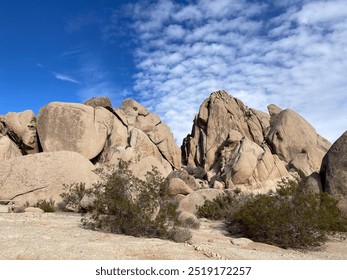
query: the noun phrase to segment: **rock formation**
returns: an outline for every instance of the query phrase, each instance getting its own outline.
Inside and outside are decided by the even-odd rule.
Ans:
[[[112,111],[115,117],[114,131],[112,131],[108,141],[100,157],[99,163],[108,163],[117,164],[120,160],[128,163],[130,168],[138,178],[144,179],[146,172],[150,170],[152,166],[157,168],[165,178],[174,168],[181,168],[181,153],[169,128],[161,122],[160,118],[155,114],[151,113],[143,106],[134,100],[126,98],[119,108]]]
[[[60,195],[63,191],[63,185],[81,182],[85,183],[87,188],[97,181],[97,177],[93,171],[94,165],[87,159],[79,153],[66,151],[46,153],[47,152],[24,156],[2,161],[0,161],[0,200],[13,200],[22,205],[28,201],[32,206],[39,199],[54,199],[57,203],[61,201]]]
[[[211,94],[211,96],[203,102],[193,124],[192,133],[185,138],[182,148],[183,157],[183,161],[186,165],[203,168],[207,173],[207,179],[212,184],[216,181],[221,181],[229,188],[264,189],[275,187],[277,181],[289,175],[285,167],[285,163],[280,160],[276,155],[272,154],[268,146],[265,141],[267,132],[270,125],[270,115],[247,107],[239,100],[230,96],[224,91],[219,91]]]
[[[185,138],[182,147],[183,163],[189,166],[205,169],[207,179],[212,187],[216,181],[219,187],[223,184],[230,189],[238,189],[251,191],[258,190],[262,191],[276,187],[278,181],[282,178],[290,176],[288,171],[292,169],[307,176],[319,169],[322,158],[330,146],[329,142],[319,135],[309,123],[296,113],[290,110],[283,110],[274,104],[268,105],[268,114],[247,107],[239,100],[232,97],[224,91],[216,91],[202,103],[198,114],[195,118],[191,134]]]
[[[126,162],[135,176],[141,179],[145,179],[147,172],[155,168],[165,177],[175,169],[181,167],[181,154],[170,130],[160,119],[157,115],[151,113],[139,103],[130,99],[125,100],[118,109],[113,108],[110,99],[103,97],[90,99],[83,104],[60,102],[52,102],[43,107],[36,118],[32,111],[27,111],[20,113],[9,113],[4,116],[0,116],[0,171],[0,198],[24,202],[53,197],[57,202],[61,201],[59,195],[62,191],[62,184],[85,182],[90,186],[89,174],[94,168],[110,164],[117,164],[121,161]],[[30,153],[34,155],[22,157]]]
[[[323,156],[327,151],[331,145],[327,140],[320,136],[310,124],[298,114],[291,110],[283,110],[271,117],[271,122],[270,129],[267,135],[267,143],[271,146],[273,153],[277,154],[280,159],[288,163],[294,168],[303,172],[306,176],[311,174],[311,173],[319,170]]]
[[[2,161],[18,157],[22,156],[22,154],[21,152],[15,143],[7,136],[2,136],[0,133],[0,161]]]
[[[180,150],[169,128],[159,118],[133,99],[125,99],[119,108],[113,108],[111,101],[105,97],[94,98],[82,104],[58,102],[52,102],[43,107],[36,118],[33,112],[11,113],[0,117],[0,199],[14,199],[22,203],[52,198],[59,202],[63,184],[68,184],[85,182],[88,187],[97,180],[97,176],[92,172],[94,168],[125,162],[136,177],[145,179],[146,173],[154,167],[165,179],[167,194],[179,203],[179,216],[182,221],[195,220],[196,207],[228,191],[227,189],[249,192],[264,192],[277,187],[278,181],[294,172],[305,174],[307,183],[313,191],[326,191],[339,199],[341,205],[347,205],[346,150],[347,132],[329,149],[330,143],[318,134],[312,126],[298,114],[290,110],[284,110],[273,104],[268,106],[269,114],[249,108],[239,100],[232,97],[224,91],[213,92],[202,104],[194,121],[191,133],[184,140]],[[83,202],[90,207],[92,198],[86,197]]]
[[[0,134],[9,136],[9,137],[18,147],[23,155],[37,153],[39,150],[36,131],[36,119],[34,113],[30,110],[26,110],[26,111],[18,113],[11,112],[4,116],[0,116]]]
[[[331,147],[324,157],[322,163],[320,170],[320,174],[323,191],[329,193],[339,201],[339,208],[347,215],[347,132],[346,130]]]
[[[81,104],[73,103],[53,102],[45,106],[41,109],[37,118],[38,127],[37,128],[41,145],[44,152],[65,151],[72,151],[80,153],[89,159],[95,158],[104,148],[106,141],[112,130],[113,126],[113,115],[107,110],[101,107],[93,107]]]

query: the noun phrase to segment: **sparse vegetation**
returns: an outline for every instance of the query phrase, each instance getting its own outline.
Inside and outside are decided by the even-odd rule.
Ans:
[[[217,197],[212,201],[206,200],[203,206],[197,208],[197,215],[198,217],[202,217],[213,220],[224,220],[228,217],[230,210],[230,208],[238,202],[234,196],[230,194],[225,194],[227,195],[221,195]]]
[[[83,218],[83,222],[86,227],[121,234],[143,237],[154,237],[173,240],[177,242],[184,242],[190,239],[191,236],[186,229],[180,228],[176,213],[177,206],[175,202],[163,195],[163,190],[164,180],[156,169],[148,173],[146,181],[138,180],[129,170],[125,164],[120,164],[117,168],[111,167],[107,170],[99,170],[98,173],[102,179],[102,183],[97,184],[91,193],[95,197],[94,204],[94,209],[92,215],[88,218]]]
[[[347,222],[346,218],[342,216],[337,207],[337,201],[325,193],[318,194],[305,191],[305,188],[300,181],[289,180],[280,182],[277,192],[266,194],[251,195],[247,197],[243,196],[225,196],[216,198],[213,202],[206,202],[204,206],[198,209],[199,215],[212,219],[219,219],[224,220],[227,225],[230,233],[244,236],[255,241],[276,245],[285,248],[289,247],[294,248],[302,248],[321,245],[326,240],[329,233],[336,232],[347,232]]]
[[[75,211],[77,212],[85,212],[83,208],[80,206],[80,202],[85,194],[87,194],[91,193],[91,191],[86,189],[85,184],[86,183],[79,182],[81,183],[76,183],[69,185],[65,185],[64,183],[64,189],[63,187],[64,192],[59,195],[63,198],[64,207],[68,206],[69,208],[77,210]]]
[[[46,199],[42,199],[38,200],[34,206],[35,207],[37,207],[41,209],[45,212],[55,212],[55,207],[54,209],[55,202],[51,197],[48,202]]]

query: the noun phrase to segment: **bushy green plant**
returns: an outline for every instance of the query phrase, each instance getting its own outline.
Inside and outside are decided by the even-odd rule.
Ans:
[[[239,233],[255,241],[276,245],[285,248],[289,247],[296,248],[300,248],[320,245],[325,241],[329,232],[334,231],[347,231],[347,226],[346,219],[340,214],[335,200],[324,193],[318,194],[310,192],[305,192],[298,182],[291,181],[281,183],[277,192],[271,195],[265,194],[259,194],[249,199],[235,212],[228,219],[229,231],[232,233]]]
[[[96,185],[91,194],[95,197],[94,204],[94,211],[91,217],[83,220],[85,226],[95,229],[100,229],[104,231],[141,237],[156,237],[166,239],[178,240],[177,239],[179,229],[176,214],[177,205],[172,201],[160,195],[160,191],[163,187],[164,180],[156,169],[148,173],[146,181],[140,180],[133,175],[126,165],[120,164],[117,168],[113,167],[107,170],[103,170],[98,172],[102,179],[102,182]],[[182,234],[178,241],[187,241],[182,239]],[[188,234],[184,235],[188,238]]]
[[[34,206],[35,207],[37,207],[41,209],[45,212],[55,212],[55,207],[54,209],[55,202],[51,197],[48,202],[46,199],[39,199]]]
[[[201,218],[205,218],[213,220],[223,220],[228,217],[230,210],[231,207],[233,207],[233,204],[237,203],[235,196],[234,196],[230,194],[224,194],[226,195],[221,195],[216,197],[213,201],[206,200],[204,204],[204,205],[198,207],[197,210],[197,216]]]
[[[64,189],[63,187],[64,192],[59,195],[63,198],[63,202],[66,206],[67,205],[73,209],[76,209],[77,212],[84,212],[80,205],[80,202],[85,194],[87,194],[91,193],[91,191],[86,189],[85,184],[86,183],[81,182],[79,183],[74,183],[70,185],[65,185],[64,183]]]

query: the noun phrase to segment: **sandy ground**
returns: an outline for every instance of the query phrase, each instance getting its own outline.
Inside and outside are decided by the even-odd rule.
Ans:
[[[313,260],[318,259],[347,260],[347,240],[340,238],[332,238],[323,246],[317,249],[304,251],[290,250],[285,250],[277,247],[251,241],[247,239],[228,237],[223,230],[223,225],[218,222],[202,221],[200,229],[193,231],[193,237],[190,245],[157,239],[147,239],[99,232],[83,229],[80,222],[80,215],[69,213],[45,213],[41,214],[33,213],[0,213],[0,260],[16,260],[20,259],[29,260],[80,260],[143,259],[150,260],[154,259],[159,260],[181,259],[186,260],[215,259],[265,259],[269,260],[274,259],[308,259]]]

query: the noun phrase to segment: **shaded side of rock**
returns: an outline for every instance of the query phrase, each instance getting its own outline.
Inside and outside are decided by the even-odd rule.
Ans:
[[[347,130],[335,141],[324,157],[322,163],[320,170],[320,174],[322,185],[323,191],[324,191],[330,194],[339,201],[339,205],[340,209],[344,211],[345,214],[347,214]]]

